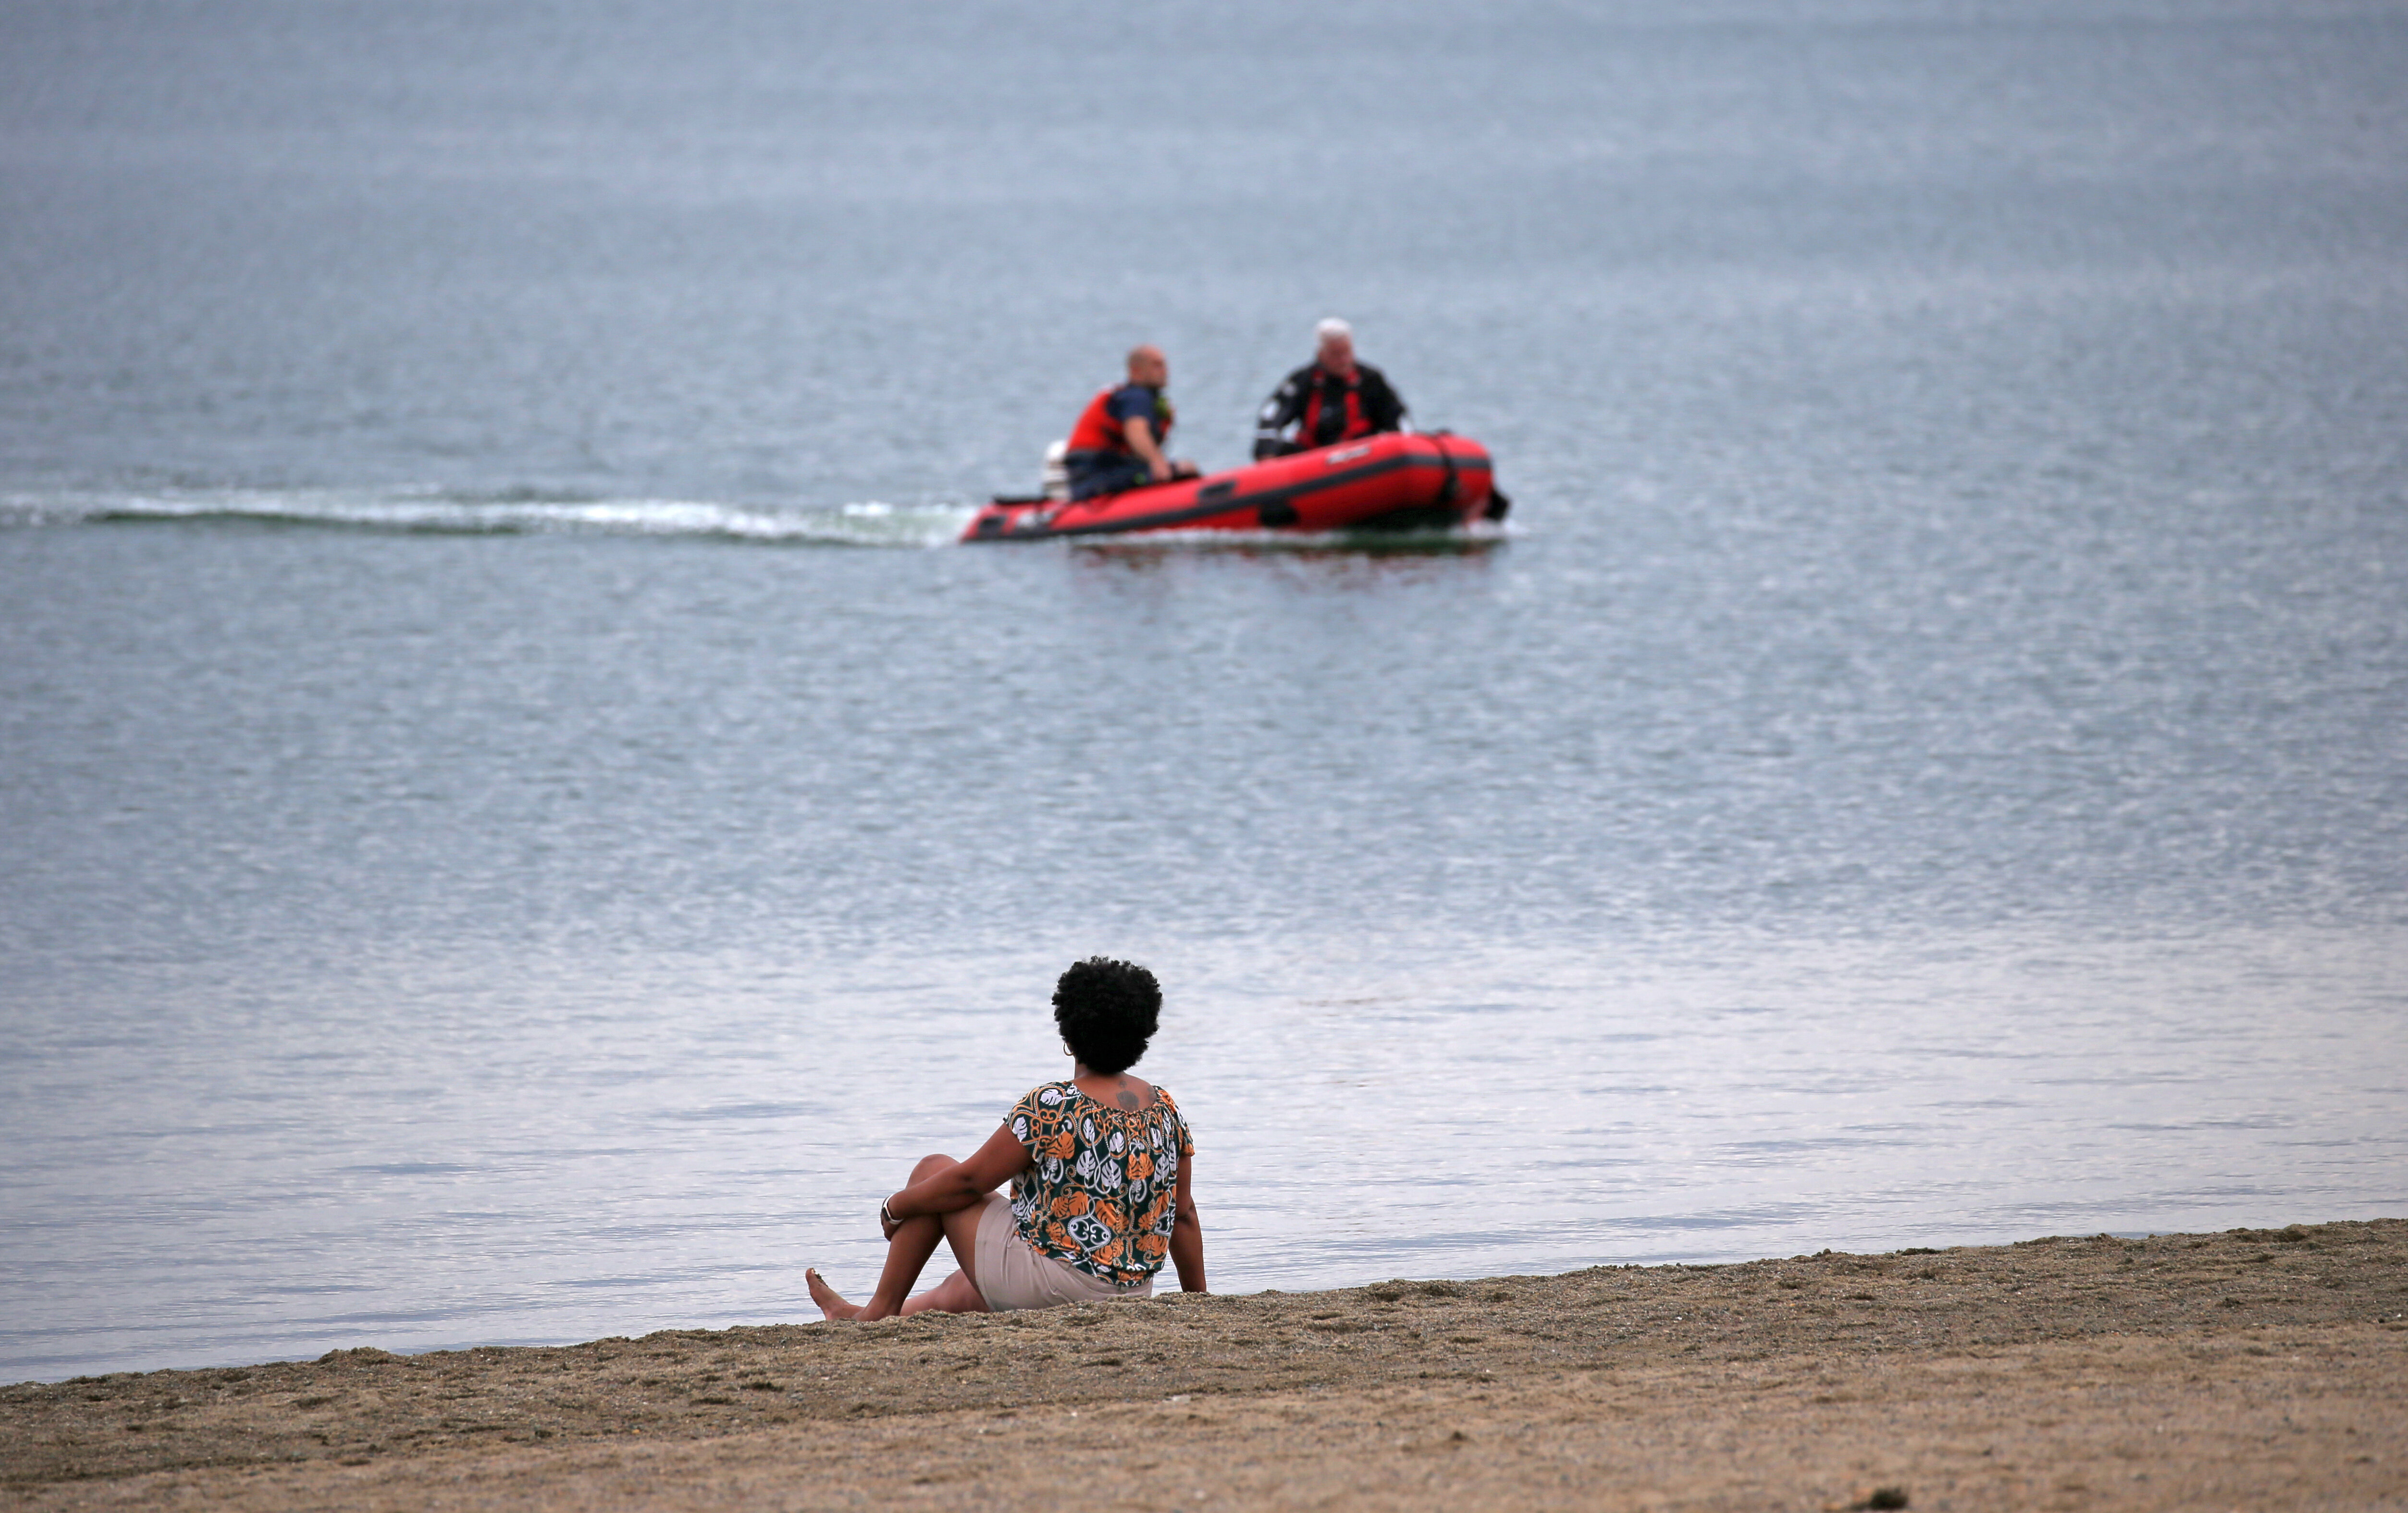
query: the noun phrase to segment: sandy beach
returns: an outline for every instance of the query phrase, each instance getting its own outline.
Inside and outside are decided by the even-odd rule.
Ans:
[[[1067,1496],[1164,1507],[2159,1509],[2408,1507],[2408,1219],[2186,1236],[2043,1238],[2012,1246],[1378,1285],[1332,1292],[1183,1297],[1025,1314],[664,1333],[556,1348],[489,1348],[402,1357],[359,1347],[309,1362],[122,1375],[0,1388],[0,1498],[26,1508],[810,1508],[872,1506],[1052,1507]]]

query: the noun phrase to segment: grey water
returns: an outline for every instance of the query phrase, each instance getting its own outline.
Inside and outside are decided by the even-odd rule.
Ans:
[[[922,1153],[972,1147],[1027,1085],[1064,1073],[1045,998],[1068,960],[1099,951],[1150,963],[1168,992],[1150,1074],[1189,1111],[1213,1285],[1226,1290],[2398,1215],[2408,1205],[2408,38],[2401,4],[1507,3],[828,6],[24,0],[0,51],[0,1377],[809,1319],[803,1267],[865,1288],[879,1257],[875,1207]],[[977,499],[1033,484],[1039,454],[1138,339],[1169,352],[1179,453],[1236,465],[1256,405],[1337,313],[1427,425],[1481,439],[1515,506],[1502,531],[1460,540],[953,547]]]

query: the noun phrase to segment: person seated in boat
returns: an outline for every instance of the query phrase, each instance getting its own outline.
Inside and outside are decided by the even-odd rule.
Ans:
[[[1355,359],[1350,324],[1333,317],[1316,326],[1318,348],[1314,361],[1288,375],[1260,410],[1254,446],[1254,458],[1260,460],[1383,433],[1410,429],[1406,408],[1379,369]]]
[[[1074,1068],[1071,1077],[1034,1088],[1015,1103],[995,1133],[967,1161],[932,1154],[915,1164],[910,1184],[881,1203],[880,1223],[889,1246],[880,1279],[867,1303],[851,1304],[812,1269],[805,1273],[811,1298],[830,1320],[874,1320],[900,1313],[1005,1311],[1152,1295],[1154,1275],[1168,1259],[1185,1292],[1206,1291],[1202,1232],[1192,1192],[1193,1143],[1187,1125],[1168,1093],[1128,1074],[1157,1028],[1161,995],[1153,973],[1132,963],[1093,957],[1062,973],[1053,997],[1054,1021]],[[927,1292],[909,1294],[940,1238],[949,1244],[960,1269]],[[994,1189],[1010,1181],[1009,1199]]]
[[[1071,500],[1080,500],[1197,474],[1195,463],[1167,457],[1167,439],[1174,419],[1173,408],[1163,392],[1169,378],[1167,358],[1159,348],[1149,344],[1134,348],[1127,355],[1125,383],[1098,392],[1081,414],[1067,443],[1065,461]]]

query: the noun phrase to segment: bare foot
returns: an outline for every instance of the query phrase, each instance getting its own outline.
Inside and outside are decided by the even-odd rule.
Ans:
[[[852,1320],[861,1312],[861,1306],[848,1303],[813,1269],[807,1269],[806,1279],[811,1299],[828,1319]]]

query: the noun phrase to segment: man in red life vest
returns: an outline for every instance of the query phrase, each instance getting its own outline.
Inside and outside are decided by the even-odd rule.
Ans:
[[[1170,460],[1163,450],[1175,414],[1163,391],[1168,382],[1168,362],[1160,348],[1140,344],[1127,354],[1127,382],[1097,393],[1081,414],[1068,441],[1065,461],[1073,501],[1197,474],[1195,463]]]
[[[1315,329],[1319,344],[1315,361],[1289,374],[1260,411],[1254,449],[1257,460],[1378,434],[1410,429],[1403,404],[1378,368],[1355,361],[1350,326],[1340,319],[1324,319]]]

